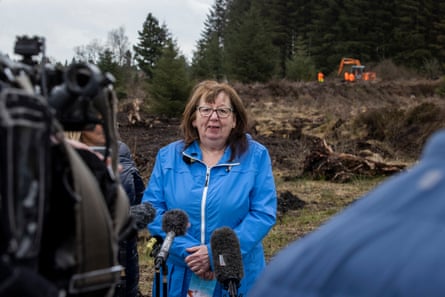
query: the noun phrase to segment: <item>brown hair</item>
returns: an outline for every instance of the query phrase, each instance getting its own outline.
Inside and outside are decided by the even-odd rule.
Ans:
[[[231,162],[236,156],[240,156],[247,150],[248,144],[246,135],[248,124],[248,119],[246,110],[242,101],[235,89],[226,83],[221,83],[211,80],[206,80],[199,83],[194,87],[184,110],[180,128],[184,136],[185,148],[191,145],[192,141],[199,140],[198,130],[191,124],[195,119],[197,110],[196,109],[202,97],[206,103],[214,103],[217,96],[223,91],[230,99],[230,102],[233,109],[233,114],[236,118],[236,126],[232,130],[227,141],[227,145],[231,147],[232,153],[230,158]]]

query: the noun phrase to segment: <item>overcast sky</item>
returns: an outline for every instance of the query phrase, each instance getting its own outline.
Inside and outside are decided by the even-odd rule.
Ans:
[[[74,47],[88,44],[95,39],[104,44],[109,32],[123,26],[131,44],[137,44],[138,31],[140,31],[148,13],[150,13],[159,20],[160,24],[165,23],[175,39],[182,53],[190,60],[197,41],[203,29],[204,22],[215,0],[0,0],[0,52],[12,55],[14,44],[17,35],[40,36],[45,37],[46,43],[46,55],[62,62],[66,60],[70,61],[74,54]]]

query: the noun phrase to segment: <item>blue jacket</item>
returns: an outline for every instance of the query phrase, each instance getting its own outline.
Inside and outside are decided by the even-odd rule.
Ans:
[[[244,275],[238,292],[245,295],[265,265],[262,241],[276,221],[276,192],[269,153],[265,147],[254,140],[248,135],[249,145],[248,151],[239,158],[232,162],[228,162],[231,150],[227,148],[220,162],[212,168],[208,168],[202,161],[202,155],[198,142],[194,143],[185,150],[183,141],[174,142],[163,148],[158,152],[154,168],[142,200],[152,204],[157,210],[156,218],[149,226],[150,235],[166,236],[162,229],[162,216],[165,211],[179,208],[187,213],[191,225],[184,236],[179,236],[174,239],[167,262],[169,270],[168,282],[169,286],[168,297],[186,296],[189,283],[192,273],[188,268],[184,260],[187,255],[186,248],[199,245],[203,243],[207,245],[211,262],[213,260],[209,243],[213,231],[218,228],[224,226],[232,228],[240,241],[241,254],[243,259]],[[219,287],[215,292],[214,296],[221,296],[222,292]],[[206,184],[209,188],[205,192]]]
[[[249,297],[279,296],[284,297],[297,296],[311,297],[328,296],[381,297],[392,296],[415,297],[423,296],[434,297],[445,296],[445,129],[434,134],[426,144],[420,162],[405,172],[392,177],[346,209],[316,231],[297,241],[278,254],[259,279]]]

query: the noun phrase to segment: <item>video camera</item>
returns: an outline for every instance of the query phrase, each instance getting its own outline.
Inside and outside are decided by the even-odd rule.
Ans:
[[[40,290],[39,284],[49,283],[58,289],[67,290],[67,296],[88,292],[102,292],[104,297],[118,280],[121,268],[116,261],[117,237],[128,222],[128,200],[118,185],[117,163],[116,98],[113,88],[114,78],[111,74],[101,72],[97,66],[87,63],[74,63],[68,66],[51,65],[45,55],[45,40],[41,37],[19,36],[15,43],[14,52],[22,57],[16,62],[0,52],[0,296],[50,296],[44,289]],[[90,166],[65,140],[64,131],[81,131],[97,124],[103,125],[107,148],[112,154],[112,176],[117,179],[104,186],[104,179],[100,182]],[[31,285],[22,286],[20,276],[26,274],[29,280],[29,272],[35,272]],[[113,198],[107,200],[104,193],[104,187],[113,193]],[[94,252],[98,248],[104,254],[99,256]],[[4,284],[15,284],[4,291]],[[94,241],[96,246],[91,249],[89,245]],[[4,281],[2,277],[16,278]],[[34,59],[40,55],[40,62]]]
[[[57,119],[62,125],[65,131],[79,131],[92,124],[101,123],[103,118],[108,116],[108,110],[104,110],[104,98],[99,96],[116,81],[110,73],[102,73],[96,65],[85,63],[74,63],[65,68],[49,64],[45,56],[45,43],[43,38],[37,37],[30,38],[26,36],[17,37],[14,49],[15,53],[22,56],[22,61],[14,62],[5,56],[0,56],[0,88],[13,88],[26,89],[31,93],[45,97],[49,107],[53,109]],[[40,64],[32,58],[41,54],[42,58]],[[28,82],[22,81],[26,79]]]

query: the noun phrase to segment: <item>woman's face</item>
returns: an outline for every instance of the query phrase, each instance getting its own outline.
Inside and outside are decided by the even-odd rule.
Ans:
[[[236,125],[236,118],[233,113],[230,98],[224,92],[220,92],[215,99],[215,104],[208,103],[201,97],[196,114],[196,118],[192,123],[193,127],[197,128],[201,144],[216,145],[224,146],[231,132],[231,131]],[[198,111],[200,107],[202,111]],[[205,113],[211,113],[208,115]]]

